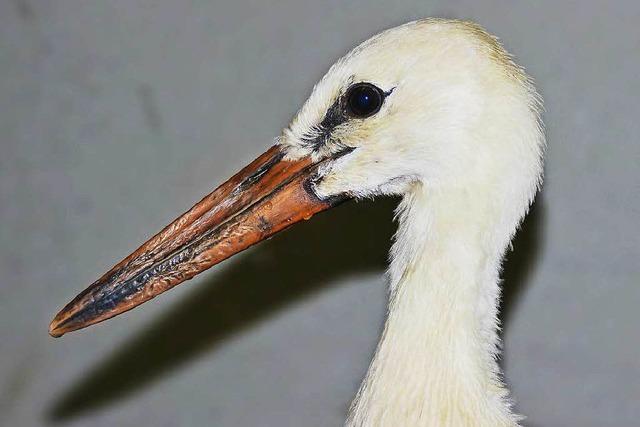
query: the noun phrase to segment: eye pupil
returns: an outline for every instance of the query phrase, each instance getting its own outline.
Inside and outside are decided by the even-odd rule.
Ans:
[[[347,97],[347,108],[350,115],[359,118],[366,118],[376,113],[380,110],[382,103],[384,94],[380,89],[373,85],[368,83],[360,83],[353,86],[348,90]]]

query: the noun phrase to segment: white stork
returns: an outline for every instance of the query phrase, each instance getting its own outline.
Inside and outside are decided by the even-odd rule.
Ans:
[[[385,328],[368,372],[353,403],[347,421],[347,426],[516,426],[520,418],[514,414],[496,361],[500,346],[498,332],[499,274],[504,252],[540,186],[545,140],[539,114],[541,102],[529,78],[494,37],[472,22],[427,19],[392,28],[362,43],[331,67],[274,146],[109,271],[66,306],[51,323],[50,332],[54,337],[96,323],[126,311],[296,222],[348,199],[393,195],[403,196],[397,211],[399,226],[391,251],[389,272],[390,298]]]

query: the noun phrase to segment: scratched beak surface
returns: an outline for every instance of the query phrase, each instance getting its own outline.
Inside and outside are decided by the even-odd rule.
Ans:
[[[102,321],[129,310],[147,301],[233,255],[303,219],[308,218],[343,201],[345,196],[322,201],[314,193],[310,185],[323,161],[314,164],[309,157],[294,161],[285,160],[281,146],[274,146],[251,163],[115,266],[75,298],[58,313],[50,324],[49,333],[55,337]]]

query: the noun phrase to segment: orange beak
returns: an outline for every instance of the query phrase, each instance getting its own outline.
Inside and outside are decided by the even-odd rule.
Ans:
[[[336,205],[349,197],[344,195],[322,200],[312,190],[314,180],[318,178],[318,170],[321,165],[345,153],[315,163],[308,157],[293,161],[285,160],[283,148],[276,145],[263,154],[120,262],[77,296],[56,315],[49,327],[49,333],[55,337],[105,320],[132,309],[237,253],[267,238],[297,222]]]

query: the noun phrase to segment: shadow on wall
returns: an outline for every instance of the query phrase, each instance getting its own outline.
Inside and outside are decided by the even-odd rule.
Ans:
[[[54,401],[46,417],[53,422],[61,422],[87,411],[109,406],[143,389],[173,370],[223,343],[225,339],[268,318],[271,314],[318,290],[324,285],[341,277],[369,271],[384,271],[391,237],[395,229],[392,219],[396,200],[387,199],[376,201],[351,202],[299,224],[250,250],[206,283],[196,283],[198,289],[167,314],[120,348]]]
[[[210,283],[200,283],[197,290],[178,306],[119,349],[53,402],[46,416],[50,422],[62,422],[88,411],[107,407],[140,391],[168,373],[205,352],[213,350],[227,338],[263,320],[276,311],[312,293],[328,282],[335,281],[342,276],[370,271],[384,271],[390,242],[395,226],[392,221],[393,210],[398,200],[387,199],[374,202],[349,203],[329,213],[322,214],[307,223],[300,224],[249,251],[231,266],[213,277]],[[508,254],[504,270],[503,318],[506,323],[517,302],[518,296],[525,287],[536,260],[543,216],[540,200],[525,221],[513,244],[514,250]]]
[[[510,319],[516,311],[524,293],[528,287],[531,280],[531,273],[535,271],[540,259],[540,251],[544,245],[543,241],[546,221],[546,209],[544,197],[544,193],[538,195],[528,215],[525,219],[512,244],[513,249],[507,252],[501,277],[503,278],[502,298],[500,314],[502,329],[500,334],[503,339],[511,324]],[[500,357],[499,363],[503,372],[506,360],[509,356],[509,352],[503,352]],[[527,427],[537,427],[526,419],[520,424]],[[519,410],[517,399],[514,407],[515,413],[520,414],[526,412]],[[508,385],[508,378],[504,378]]]
[[[503,264],[502,279],[502,300],[500,310],[500,316],[503,327],[502,334],[508,329],[510,316],[516,311],[522,293],[527,287],[532,273],[538,264],[540,251],[543,246],[542,240],[544,236],[545,212],[544,194],[540,193],[523,222],[512,243],[512,250],[508,250]]]

